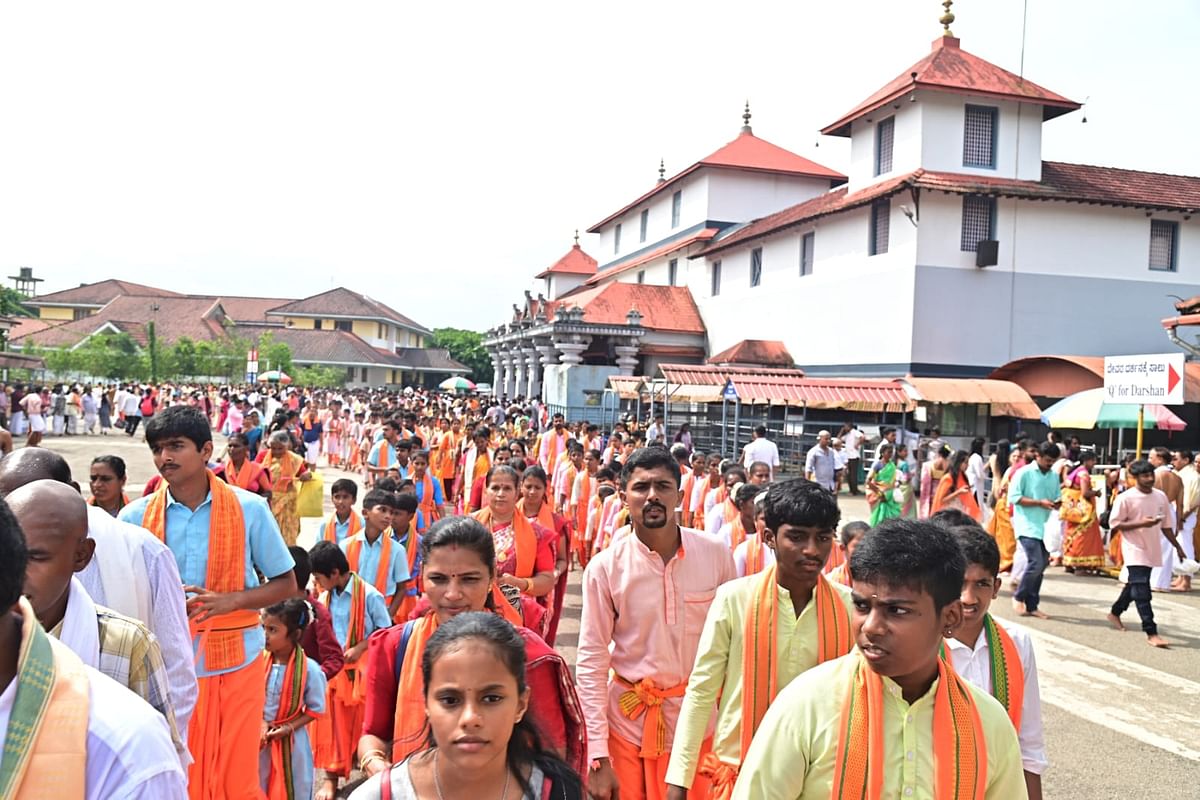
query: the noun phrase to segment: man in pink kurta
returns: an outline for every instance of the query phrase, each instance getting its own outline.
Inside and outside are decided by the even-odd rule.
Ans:
[[[681,700],[694,662],[705,618],[718,586],[736,576],[731,554],[722,544],[698,532],[677,526],[674,511],[679,500],[680,467],[664,448],[650,447],[635,451],[621,472],[621,493],[629,507],[633,535],[620,537],[589,563],[583,578],[583,606],[577,658],[577,682],[587,729],[590,764],[589,793],[600,800],[618,796],[623,800],[655,799],[665,797],[665,773]],[[695,797],[706,797],[707,786],[698,781],[692,788]]]
[[[566,452],[568,437],[565,428],[565,420],[561,412],[553,415],[553,428],[545,432],[541,435],[537,457],[538,462],[551,478],[553,477],[560,455]]]
[[[1171,525],[1172,513],[1169,499],[1164,492],[1155,487],[1155,468],[1146,460],[1137,460],[1129,466],[1128,471],[1137,481],[1136,487],[1119,494],[1110,512],[1110,528],[1113,533],[1120,533],[1123,559],[1129,577],[1120,595],[1108,614],[1109,621],[1119,630],[1125,630],[1119,616],[1134,602],[1150,645],[1158,647],[1168,647],[1168,642],[1159,636],[1151,605],[1150,575],[1152,568],[1162,563],[1162,538],[1166,538],[1182,559],[1183,553]]]

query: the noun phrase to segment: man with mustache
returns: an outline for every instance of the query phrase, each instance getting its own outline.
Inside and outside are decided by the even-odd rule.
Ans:
[[[647,447],[634,451],[621,470],[621,495],[628,506],[632,533],[619,536],[587,566],[583,580],[583,604],[577,661],[577,682],[588,735],[590,766],[587,791],[594,800],[656,800],[665,796],[667,761],[682,700],[695,659],[705,619],[718,587],[736,575],[728,547],[700,532],[678,526],[675,515],[680,488],[680,467],[664,447]],[[693,798],[707,797],[708,779],[697,779],[690,788]],[[702,735],[701,758],[712,733],[711,721]]]

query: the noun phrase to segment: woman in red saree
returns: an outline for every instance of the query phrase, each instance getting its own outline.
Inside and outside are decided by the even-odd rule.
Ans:
[[[930,511],[931,515],[945,508],[956,508],[968,514],[977,522],[981,522],[981,511],[976,500],[967,475],[969,453],[963,450],[959,450],[954,453],[947,471],[938,483]]]
[[[555,557],[555,585],[546,599],[549,612],[545,637],[546,642],[553,647],[566,590],[568,560],[570,556],[570,533],[567,520],[560,514],[554,513],[546,500],[547,478],[545,471],[538,464],[524,469],[520,490],[521,498],[517,503],[518,512],[524,515],[531,523],[535,523],[552,532],[554,536],[550,543]]]
[[[1096,496],[1092,486],[1090,471],[1098,460],[1095,451],[1082,451],[1079,466],[1069,473],[1062,494],[1062,505],[1059,513],[1065,524],[1063,547],[1063,563],[1068,572],[1085,571],[1096,571],[1104,566],[1104,545],[1096,508]]]
[[[419,619],[374,633],[370,638],[367,656],[368,670],[364,731],[358,750],[361,767],[369,776],[425,747],[427,734],[420,670],[425,643],[442,622],[467,611],[493,611],[513,623],[526,643],[526,681],[531,693],[529,713],[552,749],[582,775],[586,770],[586,743],[582,714],[570,670],[565,661],[534,632],[522,626],[513,605],[502,596],[495,582],[496,557],[492,537],[485,525],[470,517],[449,517],[436,523],[421,541],[422,579],[432,609]]]

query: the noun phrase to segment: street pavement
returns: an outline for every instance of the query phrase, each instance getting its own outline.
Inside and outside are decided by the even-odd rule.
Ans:
[[[1104,617],[1121,588],[1113,578],[1072,576],[1051,567],[1044,583],[1042,605],[1051,620],[1021,619],[1035,642],[1050,766],[1043,783],[1046,798],[1169,800],[1200,797],[1200,594],[1154,594],[1153,603],[1161,634],[1174,645],[1168,651],[1148,647],[1133,608],[1124,617],[1128,632],[1113,631]],[[120,432],[107,436],[48,438],[43,443],[66,456],[76,479],[86,486],[89,463],[95,455],[115,454],[125,458],[128,470],[127,492],[134,497],[154,472],[151,456],[139,433],[133,440]],[[570,579],[557,646],[570,663],[574,663],[580,608],[579,571]],[[842,495],[843,521],[867,518],[866,501]],[[992,608],[997,615],[1012,621],[1011,589],[1007,584]],[[305,518],[299,543],[309,547],[316,539],[322,520]],[[326,488],[325,510],[331,512],[327,487],[339,477],[356,477],[337,469],[321,469]]]

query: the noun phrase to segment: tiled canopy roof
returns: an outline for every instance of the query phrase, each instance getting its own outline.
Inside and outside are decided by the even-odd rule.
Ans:
[[[781,340],[768,340],[746,339],[708,358],[708,364],[743,364],[787,368],[794,367],[795,361]]]
[[[1050,119],[1080,108],[1079,104],[961,49],[958,38],[940,36],[934,43],[930,53],[835,122],[822,129],[822,133],[828,135],[849,136],[852,122],[916,90],[930,90],[1035,104],[1043,106],[1043,119]]]
[[[597,261],[583,250],[577,242],[567,253],[552,265],[535,276],[539,279],[544,278],[552,274],[569,274],[592,275],[596,273],[597,267]]]
[[[635,308],[642,316],[641,327],[652,330],[703,334],[706,330],[691,293],[687,288],[645,284],[614,282],[603,285],[577,289],[546,305],[556,313],[559,309],[580,306],[584,311],[583,322],[597,324],[626,325],[628,312]]]

